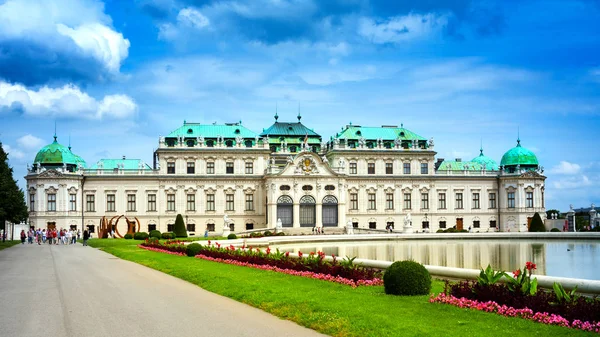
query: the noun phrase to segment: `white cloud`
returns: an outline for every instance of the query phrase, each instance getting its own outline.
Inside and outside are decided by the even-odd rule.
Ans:
[[[27,149],[38,149],[44,144],[43,140],[30,134],[21,137],[17,139],[17,144],[18,142],[19,146]]]
[[[581,170],[581,166],[577,164],[573,163],[570,163],[566,161],[562,161],[557,165],[548,171],[551,172],[549,173],[568,175],[573,175],[578,174]]]
[[[121,64],[128,55],[129,41],[111,27],[111,18],[104,13],[104,6],[102,2],[91,0],[8,0],[0,5],[0,40],[22,40],[33,41],[54,50],[69,50],[68,43],[81,50],[82,54],[97,60],[109,71],[113,73],[118,72]]]
[[[9,159],[23,159],[25,156],[25,154],[21,151],[17,149],[14,149],[8,145],[3,143],[2,146],[5,152],[9,154],[8,155]]]
[[[180,10],[177,17],[177,21],[182,24],[197,29],[201,29],[209,25],[210,23],[209,19],[205,16],[199,11],[191,7],[187,7]]]
[[[592,186],[592,180],[586,175],[578,175],[578,176],[562,178],[563,179],[558,179],[552,182],[552,186],[556,189],[560,190],[567,189],[580,189],[580,188]]]
[[[13,109],[17,108],[30,115],[41,116],[65,116],[96,119],[102,118],[105,116],[116,118],[125,118],[133,116],[137,110],[137,106],[133,100],[127,96],[123,95],[107,95],[99,102],[94,98],[83,92],[76,85],[67,85],[57,88],[52,88],[45,86],[37,90],[31,90],[21,85],[7,83],[0,80],[0,108],[5,107],[9,109]]]
[[[361,18],[357,32],[362,36],[377,44],[394,43],[399,43],[413,40],[426,38],[441,32],[448,22],[448,14],[441,15],[431,13],[423,15],[413,13],[403,16],[392,17],[388,20],[378,22],[370,18]]]

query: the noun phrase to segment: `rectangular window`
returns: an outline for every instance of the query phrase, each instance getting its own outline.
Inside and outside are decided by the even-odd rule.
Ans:
[[[95,233],[95,226],[93,225],[87,225],[88,232],[91,233]]]
[[[254,224],[252,223],[246,223],[245,226],[246,226],[246,230],[250,230],[254,229]]]
[[[149,224],[148,227],[148,232],[150,232],[154,230],[156,230],[156,224]]]
[[[189,211],[194,211],[196,210],[195,203],[195,194],[187,194],[187,205],[186,209]]]
[[[386,209],[389,210],[393,210],[394,208],[394,197],[393,193],[386,193]]]
[[[421,163],[421,174],[428,174],[428,163]]]
[[[169,232],[173,232],[174,228],[174,224],[167,224],[167,231]]]
[[[187,162],[187,174],[195,174],[195,163],[193,162]]]
[[[410,174],[411,172],[411,170],[410,163],[403,163],[403,173],[406,174]]]
[[[385,166],[386,170],[386,174],[393,174],[393,163],[386,163]]]
[[[95,195],[86,195],[86,211],[89,212],[95,212]]]
[[[526,207],[528,208],[532,208],[534,207],[533,200],[533,192],[526,192]]]
[[[349,162],[350,174],[357,174],[357,163],[355,162],[351,162],[350,164]]]
[[[226,194],[226,211],[234,211],[234,194]]]
[[[368,174],[375,174],[375,163],[368,163]]]
[[[478,220],[474,220],[473,223],[473,228],[480,228],[480,221]]]
[[[496,228],[496,220],[490,220],[490,227],[492,228]]]
[[[176,209],[175,200],[175,194],[167,194],[167,211],[175,211]]]
[[[446,227],[446,221],[439,221],[439,228],[441,229],[445,229]]]
[[[423,221],[422,224],[422,228],[425,229],[429,229],[429,221]]]
[[[253,194],[246,194],[245,199],[245,210],[248,211],[253,211],[254,209],[254,207]]]
[[[374,193],[368,193],[368,209],[371,210],[375,210],[376,208],[376,194]]]
[[[446,193],[439,193],[439,203],[438,208],[441,209],[446,209]]]
[[[510,208],[515,208],[515,193],[513,192],[508,192],[507,195],[507,199],[508,203],[507,207]]]
[[[376,222],[369,222],[369,229],[376,229]]]
[[[56,194],[48,194],[48,201],[47,210],[50,212],[56,211]]]
[[[167,174],[175,174],[175,162],[168,162],[167,165]]]
[[[214,232],[215,230],[215,224],[213,223],[208,223],[206,229],[209,231]]]
[[[429,194],[426,192],[421,194],[421,209],[428,209],[429,207]]]
[[[463,209],[463,193],[456,193],[456,203],[455,208],[458,209]]]
[[[35,194],[30,194],[30,211],[35,211]]]
[[[214,174],[215,172],[215,163],[213,162],[207,162],[206,165],[206,173],[209,174]]]
[[[106,201],[107,199],[106,211],[111,212],[117,211],[116,210],[116,198],[114,194],[109,194],[108,193]]]
[[[215,211],[215,195],[213,194],[207,194],[207,201],[206,210],[209,211]]]
[[[76,194],[69,194],[69,211],[75,211],[77,210],[76,203],[77,205],[76,198]]]
[[[127,197],[127,211],[136,211],[136,195],[134,194],[128,194]]]
[[[412,193],[404,193],[404,209],[412,209],[411,194]]]
[[[480,209],[480,194],[478,193],[473,193],[473,209]]]
[[[245,165],[245,173],[248,174],[253,174],[253,163],[251,162],[246,162]]]
[[[496,204],[496,193],[489,193],[489,208],[491,209],[495,209],[497,207]]]
[[[226,174],[233,174],[234,172],[234,163],[232,162],[227,162],[226,165]]]
[[[148,202],[147,212],[148,211],[156,211],[156,194],[149,194],[147,198]]]
[[[188,223],[186,227],[187,227],[187,231],[190,232],[195,232],[195,224]]]
[[[350,196],[350,209],[353,210],[358,210],[358,194],[356,193],[351,193]]]

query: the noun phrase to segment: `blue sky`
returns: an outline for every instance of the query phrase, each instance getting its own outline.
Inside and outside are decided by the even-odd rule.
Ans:
[[[547,177],[547,207],[566,210],[571,202],[578,207],[600,202],[600,157],[598,153],[600,117],[600,1],[505,1],[431,0],[411,1],[355,0],[306,1],[296,0],[215,1],[189,0],[54,0],[0,0],[0,136],[20,184],[38,149],[51,141],[56,121],[60,143],[67,144],[70,136],[73,150],[91,164],[101,158],[120,157],[139,158],[150,162],[159,137],[180,126],[183,120],[205,123],[241,122],[257,133],[271,124],[277,103],[280,119],[294,121],[300,104],[304,123],[327,138],[350,122],[365,126],[400,125],[428,138],[434,137],[439,158],[469,160],[477,155],[482,141],[485,154],[499,161],[503,153],[515,145],[519,129],[523,146],[535,151]]]

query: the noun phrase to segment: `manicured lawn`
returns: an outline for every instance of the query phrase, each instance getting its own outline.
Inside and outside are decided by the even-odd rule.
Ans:
[[[7,241],[3,242],[0,239],[0,250],[11,247],[20,243],[20,240]]]
[[[140,241],[128,240],[90,240],[90,244],[118,257],[141,264],[188,281],[212,292],[223,295],[328,335],[339,336],[410,336],[423,335],[446,336],[556,336],[585,335],[585,332],[553,326],[549,326],[520,319],[503,317],[495,314],[457,308],[452,306],[428,303],[428,296],[402,297],[385,295],[383,287],[360,287],[355,289],[340,284],[202,260],[147,251],[135,246]],[[443,283],[435,280],[433,292],[438,294],[442,289]]]

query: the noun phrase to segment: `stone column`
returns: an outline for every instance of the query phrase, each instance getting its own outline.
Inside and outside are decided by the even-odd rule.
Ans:
[[[300,211],[300,207],[299,200],[295,200],[293,206],[293,228],[299,228],[300,226],[299,215]]]
[[[316,204],[316,214],[315,212],[316,217],[315,221],[316,227],[321,227],[323,226],[322,219],[322,202],[318,201]]]

